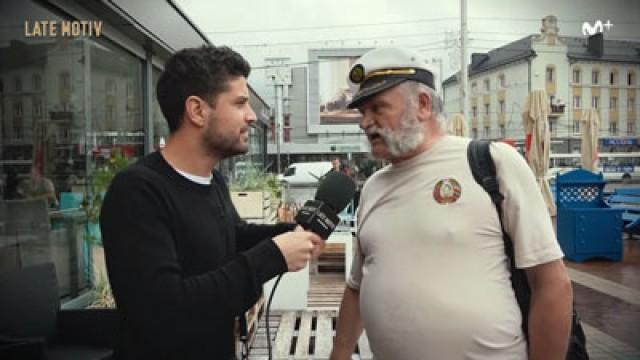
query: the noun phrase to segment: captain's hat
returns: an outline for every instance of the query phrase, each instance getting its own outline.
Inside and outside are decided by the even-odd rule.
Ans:
[[[351,86],[357,89],[352,100],[348,105],[348,108],[355,108],[361,105],[363,101],[380,92],[390,88],[408,80],[411,80],[423,83],[435,90],[434,83],[434,77],[431,71],[426,68],[426,62],[413,52],[405,49],[397,48],[379,48],[368,52],[358,59],[349,72],[349,81]]]

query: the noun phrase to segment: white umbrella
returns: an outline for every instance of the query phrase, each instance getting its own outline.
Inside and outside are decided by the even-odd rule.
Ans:
[[[556,212],[556,208],[546,176],[549,166],[549,155],[551,142],[548,118],[550,112],[550,108],[545,91],[540,90],[535,90],[530,93],[525,104],[524,111],[522,115],[526,132],[530,137],[530,143],[527,152],[527,161],[533,172],[548,209],[551,216],[555,216]]]
[[[466,134],[466,126],[464,120],[464,116],[461,114],[455,114],[449,119],[448,124],[448,134],[464,137]]]
[[[596,171],[598,164],[598,135],[600,122],[598,112],[594,109],[588,109],[583,111],[581,122],[582,122],[582,139],[581,148],[582,152],[581,161],[581,165],[583,169],[591,171]]]

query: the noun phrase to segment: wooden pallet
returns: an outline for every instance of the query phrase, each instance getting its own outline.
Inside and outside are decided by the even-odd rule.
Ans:
[[[337,312],[333,311],[288,311],[281,314],[273,345],[273,360],[280,360],[305,359],[322,360],[328,359],[333,345]],[[370,360],[372,356],[366,334],[363,333],[354,352],[353,359]],[[252,355],[251,359],[259,359]]]

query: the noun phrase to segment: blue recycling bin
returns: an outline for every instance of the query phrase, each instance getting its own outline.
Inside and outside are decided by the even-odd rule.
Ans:
[[[560,245],[567,259],[579,262],[592,258],[605,258],[615,261],[622,261],[623,251],[623,228],[622,209],[614,209],[607,205],[603,198],[603,190],[606,183],[601,173],[595,173],[581,169],[577,169],[561,175],[556,175],[557,236]]]

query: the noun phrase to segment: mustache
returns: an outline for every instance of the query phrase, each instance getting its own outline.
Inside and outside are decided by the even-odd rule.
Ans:
[[[387,133],[384,130],[384,129],[373,127],[375,128],[370,128],[365,132],[366,136],[372,136],[377,135],[381,136]]]

